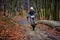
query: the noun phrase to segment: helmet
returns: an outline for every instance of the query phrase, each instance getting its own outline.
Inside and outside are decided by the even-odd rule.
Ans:
[[[34,8],[32,7],[30,7],[30,10],[34,10]]]

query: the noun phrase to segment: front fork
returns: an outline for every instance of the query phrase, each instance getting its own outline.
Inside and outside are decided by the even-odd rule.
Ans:
[[[36,26],[34,18],[31,18],[30,20],[32,28],[33,28],[33,32],[34,31]]]

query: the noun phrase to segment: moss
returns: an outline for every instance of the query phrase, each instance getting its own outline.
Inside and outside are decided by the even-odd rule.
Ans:
[[[13,26],[13,24],[10,20],[10,19],[4,16],[0,16],[0,20],[1,20],[6,23],[10,26]]]

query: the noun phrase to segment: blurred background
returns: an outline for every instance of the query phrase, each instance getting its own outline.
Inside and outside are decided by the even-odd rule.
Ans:
[[[60,40],[60,0],[0,0],[0,40]],[[30,22],[32,22],[28,19],[27,21],[27,17],[29,10],[30,12],[30,7],[33,6],[35,11],[36,11],[36,18],[35,16],[36,20],[37,21],[35,21],[37,25],[31,26]],[[36,27],[34,32],[33,30],[32,32],[32,27],[34,27],[35,26]]]
[[[38,20],[53,20],[60,21],[60,0],[0,0],[0,15],[7,16],[7,17],[20,16],[26,17],[29,11],[29,9],[32,5],[37,13],[36,18]]]

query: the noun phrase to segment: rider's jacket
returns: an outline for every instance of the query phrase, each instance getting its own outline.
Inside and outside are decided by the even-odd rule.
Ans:
[[[27,14],[31,16],[35,15],[36,12],[33,10],[29,10],[31,11]]]

